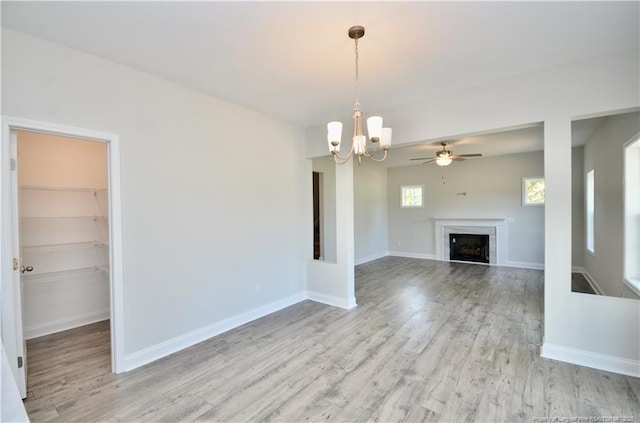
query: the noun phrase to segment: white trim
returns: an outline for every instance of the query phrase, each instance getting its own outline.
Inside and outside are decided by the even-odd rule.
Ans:
[[[129,371],[189,347],[218,335],[245,324],[305,300],[307,297],[304,291],[228,318],[218,322],[162,342],[125,356],[124,371]]]
[[[14,130],[24,130],[104,142],[107,144],[108,158],[109,225],[110,271],[110,293],[111,301],[110,310],[111,332],[111,365],[113,373],[120,373],[124,371],[123,363],[125,356],[124,351],[123,266],[121,204],[119,136],[116,134],[63,125],[8,116],[2,116],[2,151],[4,152],[10,141],[10,133]],[[13,250],[4,248],[0,253],[0,273],[4,278],[5,272],[11,273],[3,263],[10,263],[10,259],[13,255]],[[0,174],[6,177],[10,171],[10,158],[8,154],[0,160]],[[11,204],[11,193],[4,184],[1,195],[3,204]],[[1,217],[2,225],[11,225],[11,216],[4,213]],[[5,308],[4,301],[1,308]]]
[[[316,292],[312,291],[306,291],[306,298],[312,301],[318,302],[324,304],[344,309],[349,310],[357,306],[356,300],[353,296],[347,300],[337,297]]]
[[[362,264],[379,259],[384,257],[389,256],[389,251],[379,253],[375,254],[355,260],[355,264],[356,266]]]
[[[547,343],[543,343],[540,352],[541,357],[547,358],[602,370],[635,377],[640,377],[640,361],[627,359],[619,357],[607,355]]]
[[[597,294],[598,295],[605,295],[604,291],[602,289],[591,275],[585,270],[582,272],[585,278],[591,287]]]
[[[388,255],[393,256],[399,257],[414,258],[432,260],[436,260],[435,254],[421,253],[402,252],[396,251],[390,251]]]
[[[24,328],[25,338],[27,340],[54,333],[102,321],[109,319],[110,311],[109,309],[100,310],[92,312],[68,317],[54,321],[44,323],[30,326]]]
[[[583,274],[584,272],[584,267],[582,266],[572,266],[572,273],[579,273]]]
[[[544,270],[544,263],[525,262],[511,261],[507,261],[505,265],[505,266],[509,267],[524,268],[529,269]]]

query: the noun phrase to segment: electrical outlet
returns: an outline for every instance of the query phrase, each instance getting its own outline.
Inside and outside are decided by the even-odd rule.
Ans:
[[[256,284],[255,289],[255,294],[259,294],[261,290],[261,286],[260,284]]]

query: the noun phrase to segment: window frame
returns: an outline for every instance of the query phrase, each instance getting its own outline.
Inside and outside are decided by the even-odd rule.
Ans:
[[[623,183],[624,193],[623,192],[624,228],[623,232],[624,244],[623,258],[624,262],[624,282],[627,287],[637,295],[640,296],[640,260],[637,256],[640,246],[640,235],[638,232],[640,224],[635,222],[637,221],[636,215],[640,215],[640,185],[633,180],[640,176],[640,132],[623,145],[624,165]],[[632,162],[636,162],[636,166],[632,168]]]
[[[411,185],[401,185],[401,199],[400,204],[401,208],[424,208],[424,185],[413,184]],[[406,190],[411,189],[415,189],[420,188],[420,205],[405,205],[405,194]]]
[[[585,245],[585,249],[590,255],[595,255],[595,212],[596,214],[595,205],[595,167],[585,173]]]
[[[522,177],[522,206],[526,207],[533,206],[544,206],[546,199],[546,183],[545,186],[545,200],[540,203],[529,202],[527,194],[527,188],[530,182],[536,182],[540,181],[545,182],[544,176],[530,176],[526,177]]]

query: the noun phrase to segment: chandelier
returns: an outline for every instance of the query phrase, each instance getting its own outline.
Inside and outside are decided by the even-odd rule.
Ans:
[[[388,150],[390,148],[392,135],[392,128],[382,128],[383,118],[378,116],[372,116],[367,119],[367,126],[369,138],[374,147],[370,151],[367,147],[367,139],[362,130],[362,119],[363,117],[359,100],[359,81],[358,40],[364,36],[366,30],[361,26],[354,26],[348,29],[348,36],[355,41],[355,100],[353,108],[354,132],[351,148],[346,156],[340,156],[340,150],[342,134],[342,123],[338,121],[328,123],[327,128],[327,137],[329,149],[333,156],[336,163],[341,164],[345,163],[355,155],[358,160],[359,165],[363,156],[379,162],[386,159]],[[379,151],[383,151],[382,157],[374,157]]]

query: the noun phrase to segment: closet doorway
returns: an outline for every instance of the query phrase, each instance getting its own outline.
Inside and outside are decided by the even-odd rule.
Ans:
[[[90,347],[76,341],[71,344],[64,343],[65,335],[78,328],[110,319],[110,291],[109,208],[107,143],[28,131],[16,131],[17,161],[20,267],[22,288],[22,326],[27,348],[26,358],[31,350],[30,345],[38,345],[40,339],[51,343],[53,339],[80,358],[83,352],[77,350]],[[58,368],[61,377],[60,363],[56,363],[51,354],[32,361],[37,368],[27,369],[27,387],[29,391],[37,389],[38,379],[31,376],[49,373],[50,368]],[[106,345],[93,345],[94,354],[100,352],[110,362],[109,337],[101,336]],[[108,330],[108,325],[93,325],[98,330]],[[56,338],[49,336],[60,333]]]
[[[0,216],[2,237],[0,248],[2,339],[13,375],[23,398],[27,397],[27,339],[66,338],[67,332],[85,332],[94,326],[103,332],[103,370],[118,373],[125,371],[123,305],[121,204],[120,197],[119,137],[115,134],[24,119],[3,116],[0,162],[2,208]]]

